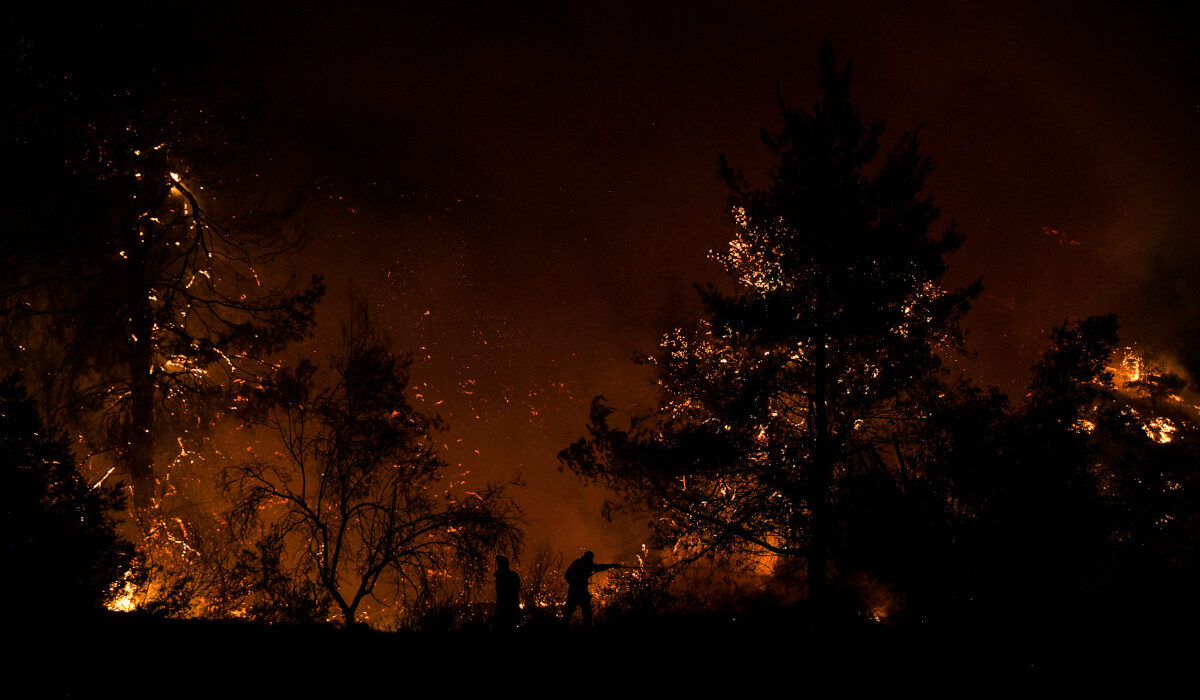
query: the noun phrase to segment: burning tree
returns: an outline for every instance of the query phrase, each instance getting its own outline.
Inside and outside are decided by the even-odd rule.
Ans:
[[[4,241],[0,245],[0,320],[4,327],[4,361],[23,369],[46,414],[78,431],[93,454],[104,454],[131,476],[135,504],[142,510],[152,503],[165,472],[161,456],[168,445],[177,453],[220,412],[228,410],[237,387],[264,372],[266,357],[307,334],[322,288],[319,278],[296,288],[270,264],[293,247],[298,237],[285,230],[292,204],[267,197],[234,144],[237,124],[214,118],[204,107],[172,96],[163,81],[166,70],[143,53],[155,54],[141,39],[173,36],[160,13],[144,10],[128,24],[112,19],[98,34],[93,23],[59,25],[26,34],[3,68],[16,107],[5,114],[3,152],[9,165],[4,184]]]
[[[643,359],[656,369],[662,398],[656,410],[634,417],[627,431],[610,425],[613,409],[599,396],[593,403],[588,436],[560,453],[560,462],[583,477],[607,484],[624,496],[621,505],[654,512],[659,543],[693,541],[703,550],[724,549],[805,562],[810,597],[824,597],[836,527],[833,506],[844,476],[860,465],[894,463],[906,426],[922,418],[921,401],[935,389],[940,351],[956,348],[961,342],[957,321],[979,288],[943,289],[944,257],[963,240],[952,227],[937,236],[930,233],[939,211],[921,191],[930,166],[910,132],[881,160],[876,159],[884,123],[862,118],[849,96],[849,69],[839,70],[828,47],[820,60],[821,97],[809,113],[780,102],[783,131],[763,138],[776,161],[765,189],[755,189],[722,159],[720,173],[729,186],[736,233],[727,251],[716,256],[731,280],[730,292],[710,286],[701,291],[707,315],[697,329],[669,332],[657,353]]]
[[[1169,606],[1171,615],[1196,612],[1193,592],[1200,575],[1200,409],[1183,398],[1186,380],[1168,369],[1166,358],[1138,352],[1129,347],[1117,352],[1116,324],[1113,319],[1100,369],[1093,383],[1091,400],[1085,404],[1073,428],[1089,444],[1088,465],[1105,506],[1109,537],[1103,593],[1120,598],[1128,606]]]
[[[353,624],[361,603],[387,587],[398,596],[425,591],[430,579],[457,562],[480,572],[487,569],[486,555],[500,547],[510,550],[519,544],[516,507],[506,498],[502,484],[456,495],[459,484],[445,482],[447,465],[435,452],[430,435],[440,428],[439,420],[416,411],[408,397],[411,357],[395,355],[369,328],[362,313],[346,333],[342,354],[332,360],[332,381],[317,389],[318,368],[305,360],[293,369],[284,369],[260,396],[254,425],[275,435],[280,447],[271,458],[252,460],[228,467],[224,482],[235,504],[231,521],[241,527],[262,525],[265,550],[277,552],[277,566],[294,581],[318,585],[336,605],[347,625]]]
[[[67,416],[86,417],[84,433],[95,451],[111,451],[132,478],[136,505],[148,507],[156,493],[156,441],[178,438],[205,426],[216,411],[228,410],[239,386],[266,371],[266,357],[307,334],[323,287],[317,278],[299,292],[264,287],[258,271],[292,243],[281,235],[280,221],[262,212],[216,214],[186,161],[177,155],[172,141],[177,136],[158,129],[126,130],[119,138],[98,140],[95,160],[76,164],[81,177],[98,188],[79,229],[69,231],[54,245],[71,251],[70,256],[26,268],[20,280],[24,288],[7,321],[18,339],[14,355],[43,369],[42,380]]]

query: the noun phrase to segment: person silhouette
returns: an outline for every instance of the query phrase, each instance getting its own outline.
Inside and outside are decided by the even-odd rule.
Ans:
[[[594,553],[587,550],[581,557],[572,562],[565,572],[563,577],[567,580],[568,586],[567,599],[564,608],[563,619],[566,624],[570,623],[576,607],[580,608],[584,626],[590,626],[592,622],[592,614],[591,595],[588,590],[589,579],[594,573],[624,566],[616,563],[610,564],[594,564]]]
[[[516,627],[519,621],[520,611],[520,578],[518,574],[510,569],[508,558],[498,554],[495,558],[497,567],[495,572],[496,588],[496,602],[495,625],[501,629],[511,629]]]

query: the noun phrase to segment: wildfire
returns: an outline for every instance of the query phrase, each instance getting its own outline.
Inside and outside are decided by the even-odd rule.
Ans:
[[[1168,412],[1174,415],[1181,411],[1191,415],[1193,411],[1200,411],[1200,407],[1184,403],[1181,393],[1188,382],[1169,367],[1170,363],[1142,354],[1132,347],[1126,347],[1119,360],[1113,365],[1105,368],[1113,375],[1115,389],[1121,394],[1137,400],[1138,408],[1128,407],[1127,412],[1139,421],[1147,437],[1161,444],[1172,442],[1179,427],[1176,421],[1160,414],[1166,401],[1173,406]],[[1145,401],[1149,406],[1142,405]]]
[[[1105,367],[1113,374],[1118,386],[1123,387],[1141,381],[1146,363],[1145,358],[1131,347],[1126,347],[1120,361],[1114,366]]]
[[[133,575],[132,571],[128,571],[125,575],[122,587],[115,597],[107,603],[105,607],[111,611],[122,612],[132,612],[136,610],[138,606],[136,599],[139,597],[139,591],[132,579]]]
[[[1161,444],[1170,443],[1173,439],[1172,435],[1177,429],[1173,422],[1169,419],[1164,417],[1155,417],[1144,425],[1143,429],[1149,438]]]

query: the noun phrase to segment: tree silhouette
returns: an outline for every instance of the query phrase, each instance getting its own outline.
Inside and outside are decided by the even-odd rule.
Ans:
[[[1195,407],[1181,397],[1187,381],[1164,368],[1150,357],[1133,356],[1135,371],[1122,382],[1113,382],[1106,368],[1129,370],[1127,353],[1124,362],[1115,363],[1106,354],[1103,381],[1085,404],[1075,428],[1088,441],[1089,471],[1103,503],[1108,540],[1100,555],[1094,555],[1085,589],[1088,601],[1103,604],[1133,615],[1167,613],[1174,617],[1198,614],[1191,592],[1200,578],[1200,523],[1197,495],[1200,491],[1200,418]],[[1115,323],[1107,349],[1110,356],[1115,346]]]
[[[599,396],[593,404],[588,436],[560,454],[561,463],[583,476],[617,488],[626,504],[654,511],[661,540],[693,537],[703,547],[739,548],[805,562],[810,595],[824,598],[835,528],[833,507],[842,477],[860,465],[879,464],[895,451],[895,437],[923,413],[916,406],[935,387],[939,349],[954,349],[961,342],[956,323],[978,286],[948,292],[939,282],[947,267],[943,259],[963,240],[952,227],[938,236],[930,233],[939,211],[921,191],[930,166],[910,132],[883,159],[877,159],[883,122],[862,118],[849,95],[849,69],[839,70],[827,46],[820,60],[821,97],[810,111],[799,111],[780,101],[783,129],[763,138],[776,160],[765,188],[755,189],[722,159],[719,172],[729,185],[736,233],[727,251],[716,256],[731,280],[729,291],[712,286],[701,290],[707,316],[698,329],[668,333],[658,352],[644,360],[656,368],[663,398],[656,411],[634,418],[630,430],[614,429],[608,420],[613,410]]]
[[[429,576],[464,561],[478,571],[487,570],[486,554],[499,548],[510,551],[519,544],[520,534],[515,525],[519,513],[498,484],[457,496],[454,483],[445,483],[447,465],[435,454],[430,435],[440,427],[439,420],[416,411],[408,399],[410,358],[394,354],[370,329],[364,313],[356,310],[340,356],[332,360],[333,378],[324,388],[316,388],[318,368],[306,361],[282,371],[259,397],[256,425],[273,433],[282,445],[273,458],[252,460],[228,467],[224,481],[235,505],[231,521],[242,527],[262,525],[265,550],[275,552],[275,567],[299,586],[309,582],[322,588],[337,607],[347,625],[353,624],[361,603],[388,587],[397,595],[424,589]]]
[[[843,511],[838,565],[851,572],[864,572],[901,594],[905,616],[911,619],[981,619],[1005,625],[1093,619],[1098,608],[1112,616],[1169,605],[1177,615],[1189,596],[1179,594],[1195,581],[1195,522],[1196,426],[1178,414],[1169,435],[1151,428],[1163,417],[1145,413],[1141,399],[1116,390],[1109,369],[1117,342],[1117,320],[1109,314],[1054,328],[1050,345],[1036,363],[1025,400],[1012,404],[997,389],[983,391],[969,384],[947,388],[944,397],[931,404],[925,431],[910,442],[919,449],[906,450],[904,470],[856,472],[846,477],[838,506]]]
[[[42,407],[58,421],[81,432],[93,452],[109,454],[131,477],[136,506],[150,506],[163,471],[155,462],[163,445],[201,433],[216,412],[228,410],[236,388],[263,373],[265,357],[309,332],[322,285],[316,277],[299,290],[269,265],[294,245],[297,236],[284,232],[290,205],[265,198],[234,147],[236,124],[218,119],[197,105],[170,95],[156,65],[142,65],[142,53],[125,44],[97,59],[70,44],[43,36],[23,43],[16,56],[6,56],[6,83],[18,106],[5,116],[4,154],[11,167],[3,189],[5,237],[0,246],[0,306],[6,364],[24,368]],[[148,21],[147,33],[159,41],[165,28],[143,18],[133,18],[135,28]],[[106,24],[101,34],[113,41],[132,39]],[[83,46],[104,42],[83,31]]]
[[[982,505],[974,525],[978,579],[976,592],[993,611],[1018,619],[1066,614],[1084,601],[1084,585],[1104,567],[1113,525],[1111,515],[1102,498],[1101,480],[1105,466],[1099,461],[1093,425],[1105,421],[1111,407],[1112,376],[1105,370],[1117,341],[1115,316],[1096,316],[1054,329],[1050,346],[1035,366],[1025,404],[997,428],[1000,463],[995,465],[980,499]]]
[[[78,472],[67,440],[44,425],[17,375],[0,381],[0,490],[3,494],[0,558],[3,562],[3,589],[7,601],[31,601],[13,607],[16,618],[42,619],[99,608],[116,593],[133,560],[133,547],[117,535],[112,514],[123,507],[123,496],[115,487],[90,487]]]

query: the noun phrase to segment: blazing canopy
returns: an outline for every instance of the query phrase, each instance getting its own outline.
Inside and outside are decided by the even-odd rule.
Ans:
[[[701,291],[707,315],[697,328],[669,332],[657,353],[643,360],[656,368],[662,399],[656,410],[634,418],[628,431],[610,426],[611,409],[600,396],[593,403],[589,435],[560,454],[562,463],[582,476],[615,487],[627,506],[643,507],[655,514],[661,543],[687,542],[703,551],[725,548],[806,561],[810,595],[823,595],[834,528],[831,504],[838,497],[840,478],[859,465],[879,465],[909,424],[922,418],[921,402],[936,388],[940,351],[957,347],[962,340],[956,324],[978,286],[948,292],[940,283],[947,266],[942,257],[956,249],[962,238],[952,227],[938,236],[930,232],[940,213],[922,189],[931,162],[920,154],[915,134],[906,134],[884,158],[877,159],[883,122],[862,118],[849,96],[849,70],[839,70],[827,48],[819,71],[823,95],[810,111],[798,111],[781,101],[783,131],[763,138],[776,160],[765,189],[756,189],[722,160],[720,171],[729,186],[736,233],[726,252],[715,255],[732,281],[727,290],[712,286]]]

